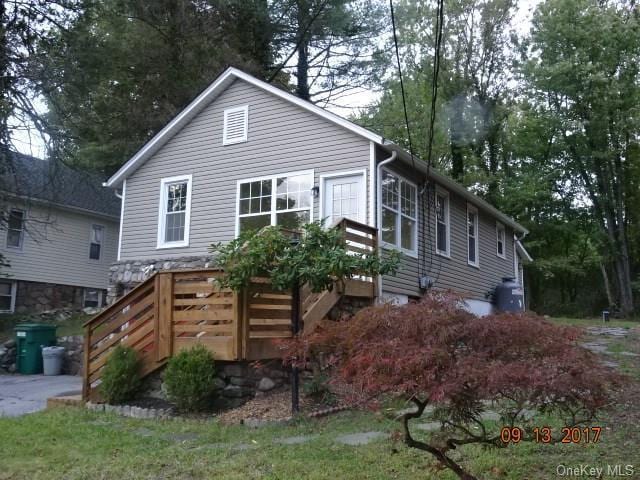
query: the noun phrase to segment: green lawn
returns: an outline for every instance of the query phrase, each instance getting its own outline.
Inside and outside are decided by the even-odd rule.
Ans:
[[[549,319],[554,323],[566,325],[585,327],[592,326],[601,326],[618,327],[629,328],[640,327],[640,320],[622,320],[612,319],[608,322],[603,322],[601,318],[579,318],[557,317],[553,317]]]
[[[91,478],[114,479],[326,479],[330,480],[383,479],[412,479],[416,478],[454,480],[454,475],[439,468],[427,454],[405,448],[402,443],[388,438],[382,438],[367,445],[349,446],[338,443],[336,437],[349,433],[379,431],[391,434],[400,427],[395,421],[380,414],[361,412],[346,412],[321,419],[300,421],[291,425],[274,425],[253,430],[242,426],[224,426],[215,421],[157,421],[132,419],[75,408],[66,408],[34,414],[19,418],[0,418],[0,480],[65,478],[70,480]],[[522,444],[504,449],[489,449],[472,446],[463,447],[451,454],[481,479],[548,480],[560,478],[556,472],[557,466],[586,464],[599,467],[618,464],[635,466],[635,476],[626,477],[640,479],[640,359],[620,352],[640,352],[640,329],[634,329],[626,339],[608,339],[610,355],[630,377],[628,385],[595,424],[605,428],[598,444],[562,445]],[[283,445],[277,440],[300,435],[315,435],[307,444]],[[557,418],[540,417],[531,425],[550,425],[558,430],[562,425]],[[430,434],[415,430],[417,438]]]

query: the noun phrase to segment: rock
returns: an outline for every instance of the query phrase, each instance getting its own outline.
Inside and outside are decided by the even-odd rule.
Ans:
[[[222,391],[222,395],[226,397],[235,398],[239,398],[248,396],[252,395],[252,390],[248,388],[234,385],[227,385]]]
[[[252,386],[253,382],[249,379],[245,377],[231,377],[229,381],[232,385],[243,386]]]
[[[213,382],[216,389],[219,390],[223,389],[225,388],[227,384],[226,383],[223,379],[216,377]]]
[[[97,314],[100,310],[99,308],[89,307],[82,309],[83,313],[84,313],[88,315],[93,315]]]
[[[271,390],[275,388],[276,384],[271,378],[267,377],[263,377],[260,381],[257,388],[261,391],[264,392]]]
[[[14,348],[16,346],[16,342],[14,339],[10,339],[3,344],[4,347],[8,349]]]
[[[224,373],[227,377],[244,377],[246,374],[246,366],[241,364],[232,363],[232,364],[223,365],[222,369]]]

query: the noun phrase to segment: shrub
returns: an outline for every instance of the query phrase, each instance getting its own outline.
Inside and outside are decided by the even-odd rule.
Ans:
[[[120,404],[132,399],[139,390],[141,383],[140,369],[141,365],[136,351],[129,347],[118,345],[112,352],[106,362],[102,376],[102,381],[100,385],[100,393],[107,402],[111,404]]]
[[[170,359],[164,375],[164,381],[168,397],[180,410],[188,412],[205,410],[210,404],[215,388],[215,370],[214,359],[211,353],[202,345],[198,345],[188,350],[184,350]]]
[[[480,318],[460,309],[461,299],[446,295],[432,295],[421,302],[399,306],[385,305],[362,309],[349,320],[329,324],[322,330],[290,340],[284,346],[284,361],[299,367],[309,366],[309,361],[321,353],[329,359],[332,382],[340,387],[336,391],[356,404],[374,406],[387,395],[402,397],[415,405],[415,411],[402,414],[403,439],[408,446],[428,452],[463,480],[475,479],[448,452],[470,443],[502,448],[500,425],[523,429],[527,424],[526,410],[551,413],[561,417],[567,427],[588,424],[609,400],[612,388],[621,384],[622,379],[612,370],[602,365],[597,356],[575,344],[580,332],[576,329],[556,326],[533,314],[500,313]],[[410,421],[421,416],[427,406],[435,407],[434,417],[442,423],[442,429],[425,439],[412,437]],[[488,409],[499,412],[501,419],[498,425],[483,421]],[[522,436],[522,440],[532,440],[532,435]]]

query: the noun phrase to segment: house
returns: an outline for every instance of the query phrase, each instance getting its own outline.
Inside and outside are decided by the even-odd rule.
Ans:
[[[234,68],[229,68],[112,176],[105,185],[122,191],[123,203],[117,265],[112,270],[112,296],[118,296],[152,272],[165,269],[209,266],[208,249],[212,243],[229,241],[244,229],[273,225],[292,227],[304,222],[323,219],[330,223],[344,216],[376,228],[382,250],[396,248],[404,254],[400,269],[395,276],[385,276],[378,284],[378,296],[400,302],[421,296],[429,288],[453,289],[464,296],[471,310],[482,315],[492,309],[487,296],[504,276],[522,279],[521,265],[530,259],[520,241],[527,232],[525,228],[468,190],[435,170],[427,171],[426,164],[397,145],[372,132]]]
[[[122,202],[117,261],[110,269],[109,306],[85,325],[86,350],[82,398],[97,399],[103,368],[113,348],[123,344],[139,352],[144,376],[162,367],[173,354],[198,344],[210,349],[217,362],[241,362],[230,367],[245,372],[249,361],[275,359],[280,355],[272,340],[292,337],[292,312],[299,312],[295,321],[307,332],[335,313],[357,310],[377,298],[403,302],[422,296],[429,288],[453,289],[463,295],[470,310],[483,315],[493,308],[486,295],[505,277],[519,276],[521,263],[529,258],[519,240],[527,232],[522,226],[455,182],[435,171],[427,172],[425,164],[378,135],[236,69],[229,68],[110,178],[106,185],[120,191]],[[241,231],[275,224],[290,229],[313,220],[337,225],[344,230],[346,246],[354,253],[396,249],[404,253],[398,274],[377,279],[362,277],[347,279],[337,288],[313,293],[307,284],[300,288],[298,309],[294,292],[272,290],[267,278],[255,278],[241,292],[221,288],[215,280],[221,273],[208,253],[211,244],[233,240]],[[237,385],[228,385],[222,391],[236,401]],[[251,385],[253,380],[246,378],[242,385]]]
[[[21,313],[63,308],[101,307],[104,303],[110,265],[117,259],[120,200],[94,176],[72,169],[60,162],[48,161],[17,153],[11,153],[11,160],[4,170],[0,182],[0,208],[3,220],[0,226],[0,253],[11,266],[0,269],[0,311],[4,313],[16,312]]]

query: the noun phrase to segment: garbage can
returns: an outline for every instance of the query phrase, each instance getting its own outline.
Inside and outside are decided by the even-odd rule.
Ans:
[[[51,376],[60,375],[62,370],[63,359],[65,348],[56,346],[49,347],[42,347],[43,371],[44,375],[49,375]]]
[[[35,374],[42,373],[43,369],[42,354],[42,347],[48,347],[56,344],[56,326],[31,323],[33,324],[20,324],[15,327],[17,360],[16,361],[16,369],[18,373],[25,374]]]

